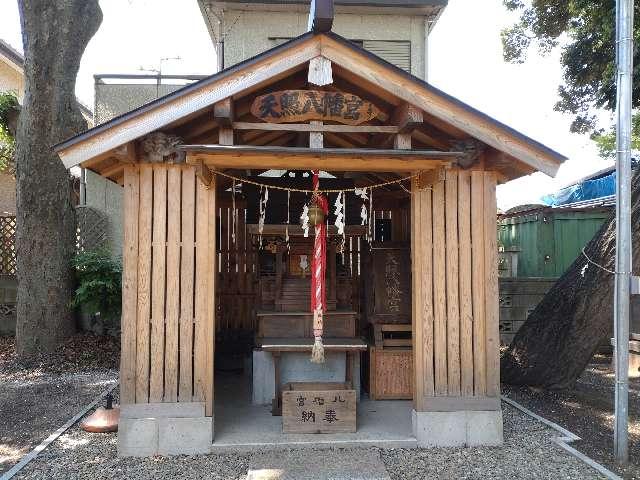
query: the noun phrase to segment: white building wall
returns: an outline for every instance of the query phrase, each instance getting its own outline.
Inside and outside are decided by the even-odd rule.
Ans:
[[[225,68],[266,51],[282,42],[277,39],[297,37],[307,31],[308,13],[299,12],[226,10],[224,14],[225,32]],[[407,41],[411,42],[411,73],[424,79],[425,65],[425,19],[421,16],[378,14],[357,14],[343,13],[336,16],[333,31],[350,40]]]

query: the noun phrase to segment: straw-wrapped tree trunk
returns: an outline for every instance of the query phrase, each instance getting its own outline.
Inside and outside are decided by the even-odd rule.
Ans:
[[[17,210],[17,345],[20,356],[25,358],[37,353],[51,351],[74,330],[73,316],[69,306],[73,291],[73,275],[70,262],[74,252],[75,238],[75,223],[69,175],[52,149],[53,145],[85,129],[86,123],[81,116],[74,94],[76,77],[82,55],[89,41],[98,29],[103,17],[97,0],[19,0],[24,52],[25,96],[18,124],[16,156]]]
[[[501,360],[501,378],[504,383],[560,389],[571,387],[583,371],[599,346],[611,336],[613,331],[613,308],[614,276],[611,272],[615,270],[615,217],[611,216],[585,249],[586,256],[605,269],[590,263],[582,253],[551,289],[532,313],[517,334]],[[632,179],[632,211],[633,257],[637,259],[640,252],[640,176],[637,172]]]

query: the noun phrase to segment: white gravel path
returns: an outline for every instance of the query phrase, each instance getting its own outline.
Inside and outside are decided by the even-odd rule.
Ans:
[[[380,456],[392,479],[547,479],[578,479],[582,480],[602,478],[598,473],[563,450],[551,441],[558,435],[555,431],[503,403],[505,443],[502,447],[414,450],[369,450]],[[63,435],[15,478],[87,480],[122,478],[139,479],[198,479],[203,478],[233,480],[245,480],[251,455],[218,455],[167,457],[156,457],[143,459],[121,458],[116,457],[116,436],[112,434],[89,434],[82,431],[76,426]],[[315,452],[307,450],[291,451],[291,454],[303,457],[314,455],[323,456],[331,455],[330,451]],[[356,450],[351,452],[355,456],[359,456]]]

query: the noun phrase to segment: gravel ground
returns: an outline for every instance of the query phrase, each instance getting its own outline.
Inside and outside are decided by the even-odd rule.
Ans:
[[[28,365],[17,363],[14,337],[0,337],[0,431],[0,473],[9,469],[24,455],[67,421],[101,392],[117,381],[117,344],[109,338],[80,335],[69,340],[55,355],[39,358]]]
[[[597,472],[564,451],[553,442],[556,432],[507,405],[503,405],[505,429],[505,445],[497,448],[432,449],[426,450],[371,450],[381,457],[392,479],[480,479],[484,478],[501,479],[526,479],[555,478],[587,480],[601,478]],[[156,457],[141,459],[116,457],[116,434],[88,434],[75,426],[62,436],[23,470],[17,478],[42,479],[118,479],[122,478],[151,479],[167,479],[171,478],[192,479],[203,478],[204,474],[210,479],[244,480],[248,469],[251,455],[217,455],[166,457]],[[299,450],[294,454],[306,456],[314,455],[328,457],[332,452]],[[356,449],[352,455],[360,455]]]
[[[564,427],[583,439],[571,445],[624,478],[640,479],[640,378],[630,378],[629,399],[629,443],[630,465],[624,468],[618,467],[614,461],[613,452],[614,388],[614,373],[611,367],[611,356],[597,355],[582,375],[573,389],[558,391],[548,391],[523,387],[514,387],[503,385],[503,393],[538,414]]]
[[[426,479],[576,479],[582,480],[604,478],[597,472],[568,453],[552,441],[558,433],[519,411],[503,403],[504,445],[498,448],[483,447],[455,449],[402,450],[381,450],[382,458],[393,480]]]

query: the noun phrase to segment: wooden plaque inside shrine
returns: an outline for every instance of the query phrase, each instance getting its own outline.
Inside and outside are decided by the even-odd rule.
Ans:
[[[410,274],[411,262],[409,245],[405,243],[389,242],[378,242],[372,244],[372,248],[365,264],[365,273],[363,277],[371,280],[364,289],[368,321],[373,324],[384,323],[411,323],[411,295]]]

